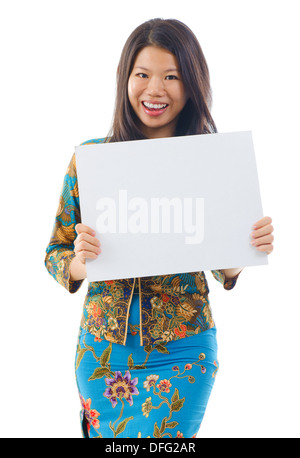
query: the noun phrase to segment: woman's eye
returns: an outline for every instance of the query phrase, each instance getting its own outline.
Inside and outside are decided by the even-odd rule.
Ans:
[[[146,78],[147,76],[147,74],[143,73],[138,73],[137,76],[141,78]]]
[[[177,79],[179,78],[175,75],[169,75],[165,77],[167,78],[165,79],[171,79],[169,80]]]

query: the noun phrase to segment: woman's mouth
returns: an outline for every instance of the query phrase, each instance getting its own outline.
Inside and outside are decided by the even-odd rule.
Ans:
[[[164,103],[152,103],[143,101],[142,103],[145,113],[151,116],[158,116],[164,113],[166,110],[168,106],[168,104]]]

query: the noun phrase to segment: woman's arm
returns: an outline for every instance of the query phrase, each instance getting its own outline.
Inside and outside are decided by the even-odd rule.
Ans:
[[[75,225],[81,222],[79,202],[79,197],[76,168],[75,152],[72,157],[65,175],[62,189],[60,195],[59,204],[50,241],[46,249],[45,266],[54,279],[72,293],[76,292],[82,284],[82,279],[73,281],[70,277],[70,266],[76,256],[74,252],[74,241],[76,237]]]

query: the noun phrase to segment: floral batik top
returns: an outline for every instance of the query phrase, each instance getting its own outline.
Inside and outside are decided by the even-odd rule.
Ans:
[[[183,273],[93,282],[89,282],[84,304],[81,326],[95,336],[95,339],[104,339],[108,341],[125,345],[127,334],[129,311],[134,289],[138,286],[139,291],[140,321],[140,345],[145,346],[154,344],[163,346],[169,341],[185,338],[212,328],[214,323],[208,297],[209,291],[204,271]],[[74,152],[65,175],[50,241],[46,249],[45,266],[54,279],[71,293],[75,293],[84,281],[70,281],[70,263],[75,256],[74,249],[74,241],[77,236],[75,229],[76,224],[81,222],[80,207],[75,154]],[[223,270],[212,270],[212,274],[223,286],[228,291],[235,286],[239,274],[227,281]],[[104,143],[105,139],[94,139],[82,144]]]

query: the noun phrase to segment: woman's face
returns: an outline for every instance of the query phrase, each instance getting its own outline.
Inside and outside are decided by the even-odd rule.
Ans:
[[[167,50],[153,46],[147,46],[140,51],[137,56],[131,73],[128,82],[128,96],[133,109],[140,121],[140,127],[142,131],[147,138],[154,138],[169,137],[174,135],[179,115],[185,105],[188,98],[183,83],[179,68],[178,62],[175,56]]]

